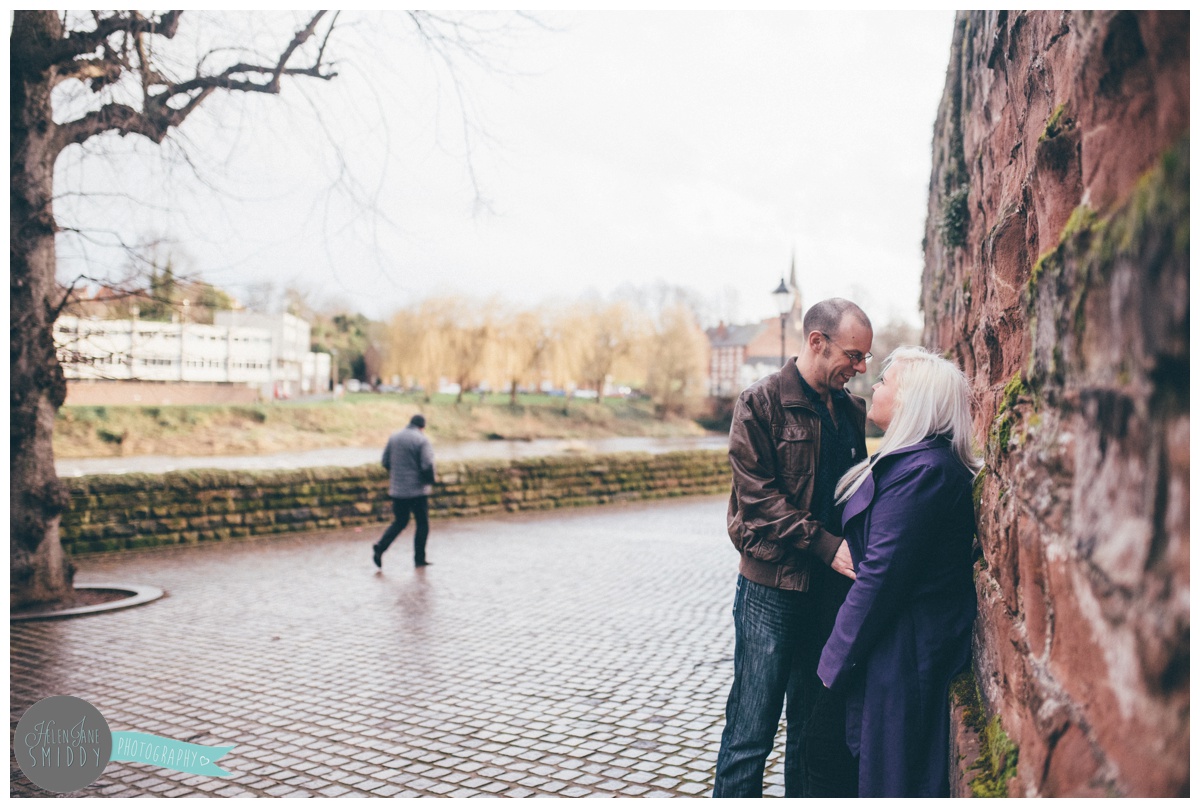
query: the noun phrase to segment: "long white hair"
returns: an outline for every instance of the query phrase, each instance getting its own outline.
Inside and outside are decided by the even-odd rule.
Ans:
[[[893,351],[885,362],[883,371],[887,384],[895,386],[892,417],[876,454],[853,467],[839,480],[836,490],[837,502],[841,504],[850,498],[870,473],[877,462],[889,454],[920,442],[933,435],[944,435],[949,438],[955,455],[970,471],[977,472],[982,464],[973,451],[971,445],[972,423],[970,409],[971,392],[965,374],[953,363],[923,348],[903,346]]]

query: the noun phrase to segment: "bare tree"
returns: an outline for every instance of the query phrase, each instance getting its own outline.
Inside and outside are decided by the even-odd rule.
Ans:
[[[429,398],[429,389],[427,385],[427,373],[421,362],[424,334],[425,332],[416,310],[411,308],[405,308],[394,313],[387,323],[385,339],[387,347],[383,368],[384,376],[400,376],[402,385],[406,387],[415,382],[425,388],[427,402]]]
[[[585,306],[578,323],[580,344],[580,373],[583,380],[595,386],[598,404],[603,402],[606,381],[623,360],[631,358],[638,348],[643,336],[643,314],[625,301],[618,300],[610,304],[592,303]]]
[[[497,368],[509,388],[511,406],[516,406],[518,402],[518,389],[523,384],[531,384],[536,387],[544,378],[554,346],[554,331],[545,311],[522,310],[507,312],[497,324],[496,357]]]
[[[492,313],[497,304],[493,302],[485,303],[462,296],[449,295],[426,299],[414,308],[403,310],[393,316],[387,332],[388,358],[383,371],[414,377],[425,387],[427,402],[432,391],[437,389],[444,376],[460,385],[456,403],[461,403],[465,393],[483,379],[487,371],[493,340],[497,330]]]
[[[650,339],[646,376],[646,385],[661,419],[673,415],[686,415],[704,396],[708,345],[706,337],[696,321],[695,314],[684,302],[667,305],[660,315]]]
[[[425,402],[431,401],[432,393],[438,390],[448,369],[448,357],[450,349],[449,331],[456,326],[454,311],[457,304],[454,298],[439,297],[422,301],[417,308],[410,327],[416,336],[413,342],[416,349],[416,374],[425,391]]]
[[[273,311],[277,294],[276,284],[272,279],[246,283],[244,305],[248,310],[261,313],[268,313]]]
[[[98,11],[62,16],[53,11],[15,11],[12,18],[10,66],[10,608],[40,602],[73,600],[72,570],[59,541],[59,516],[68,504],[65,492],[55,473],[51,442],[55,413],[65,400],[66,387],[50,329],[64,300],[56,291],[56,221],[53,207],[55,162],[63,152],[104,134],[137,135],[160,144],[207,99],[220,91],[278,94],[285,78],[302,77],[326,80],[334,77],[325,53],[334,25],[324,12],[314,13],[269,59],[231,48],[211,52],[201,61],[195,73],[182,78],[162,62],[166,43],[176,37],[183,12]],[[85,103],[62,104],[54,91],[70,82],[90,92]]]
[[[466,391],[474,387],[481,379],[496,328],[489,305],[464,301],[454,313],[454,319],[445,331],[447,368],[459,388],[455,403],[461,403]]]

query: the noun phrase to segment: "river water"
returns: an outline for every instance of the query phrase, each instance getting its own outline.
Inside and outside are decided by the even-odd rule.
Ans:
[[[142,456],[66,459],[55,460],[59,477],[75,477],[97,474],[117,474],[137,472],[158,473],[199,468],[215,468],[233,470],[289,469],[322,466],[354,466],[380,462],[383,450],[379,448],[333,448],[248,456]],[[474,441],[434,444],[435,461],[446,461],[474,459],[514,459],[549,456],[573,456],[622,452],[640,452],[659,453],[682,450],[727,448],[728,438],[724,435],[666,438],[628,437],[582,440],[542,439],[530,441]]]

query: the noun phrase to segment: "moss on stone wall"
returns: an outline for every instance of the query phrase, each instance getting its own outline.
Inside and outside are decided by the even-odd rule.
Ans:
[[[951,682],[950,693],[952,706],[961,708],[960,717],[963,725],[978,738],[980,755],[969,767],[967,771],[975,773],[968,783],[972,796],[985,798],[1008,797],[1008,783],[1016,774],[1018,750],[1005,731],[998,715],[988,719],[973,671],[970,667],[961,673]]]
[[[982,500],[985,483],[990,472],[989,468],[985,465],[978,472],[973,482],[973,501],[977,519],[982,505]]]
[[[1004,798],[1009,796],[1008,789],[1008,781],[1017,775],[1018,750],[1004,730],[999,715],[992,718],[983,729],[981,756],[971,768],[979,772],[969,783],[973,796],[988,798]]]
[[[1174,241],[1164,246],[1180,254],[1187,253],[1190,243],[1190,136],[1185,136],[1172,148],[1164,153],[1158,164],[1140,178],[1127,204],[1119,215],[1113,217],[1107,224],[1108,235],[1103,244],[1097,245],[1100,258],[1111,259],[1118,255],[1135,255],[1147,241],[1150,230],[1161,229],[1166,222],[1175,227]]]
[[[1008,449],[1012,436],[1012,430],[1020,417],[1016,410],[1017,403],[1021,397],[1027,393],[1027,388],[1019,372],[1012,377],[1006,385],[993,422],[989,437],[988,447],[991,452],[992,457]]]
[[[968,205],[969,188],[963,185],[946,194],[942,199],[941,216],[939,223],[939,230],[943,244],[950,249],[960,248],[966,245],[970,221]]]
[[[1078,361],[1078,357],[1062,354],[1062,335],[1071,335],[1070,344],[1078,350],[1088,325],[1086,301],[1092,288],[1110,277],[1114,264],[1121,258],[1134,259],[1150,238],[1150,230],[1171,228],[1171,239],[1163,242],[1160,249],[1182,255],[1190,249],[1189,209],[1190,203],[1190,136],[1184,136],[1176,145],[1164,153],[1156,166],[1142,175],[1127,203],[1105,219],[1087,205],[1080,205],[1072,212],[1055,246],[1040,257],[1031,270],[1027,286],[1030,333],[1035,346],[1027,373],[1028,382],[1038,388],[1050,380],[1061,381],[1065,361]],[[1163,261],[1163,255],[1141,256],[1152,266]],[[1039,339],[1039,328],[1054,330],[1054,338]],[[1048,352],[1035,350],[1040,343],[1052,346]],[[1045,306],[1038,305],[1045,289]]]
[[[1066,103],[1061,103],[1052,112],[1048,119],[1043,132],[1039,137],[1038,142],[1041,143],[1054,138],[1066,130],[1072,128],[1073,124],[1072,120],[1063,116],[1066,110]]]
[[[982,733],[986,725],[986,717],[972,668],[968,667],[957,676],[951,683],[950,693],[953,704],[963,708],[962,718],[965,725],[977,733]]]
[[[61,520],[63,546],[72,554],[219,541],[273,533],[311,531],[385,522],[391,518],[386,471],[377,465],[349,468],[330,467],[268,472],[196,470],[163,474],[100,475],[64,480],[72,502]],[[520,461],[479,461],[441,464],[430,506],[431,518],[452,517],[566,507],[688,495],[728,492],[731,476],[725,451],[680,451],[656,455],[630,453],[584,458],[538,458]]]

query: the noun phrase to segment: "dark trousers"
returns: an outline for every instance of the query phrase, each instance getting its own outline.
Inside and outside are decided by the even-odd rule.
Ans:
[[[375,546],[380,555],[387,550],[394,540],[407,526],[410,516],[415,520],[416,528],[414,539],[414,563],[420,565],[426,562],[426,545],[429,531],[428,510],[428,496],[420,496],[411,498],[392,498],[394,519]]]
[[[816,602],[817,615],[815,652],[813,662],[815,693],[806,730],[807,797],[858,797],[858,759],[851,754],[846,742],[846,707],[844,694],[831,692],[814,676],[820,653],[832,632],[838,611],[845,599],[853,582],[823,565],[817,565],[811,570],[810,591]]]
[[[765,763],[773,746],[778,725],[786,701],[785,796],[857,796],[856,769],[845,743],[845,712],[840,698],[824,689],[816,675],[817,660],[828,634],[821,613],[822,593],[786,591],[760,585],[739,576],[734,605],[735,641],[734,678],[726,708],[726,719],[716,769],[713,797],[761,797]]]
[[[805,739],[807,786],[805,797],[858,797],[858,759],[851,754],[846,744],[846,712],[844,698],[841,694],[831,692],[818,683],[820,689],[815,698],[806,728]]]

